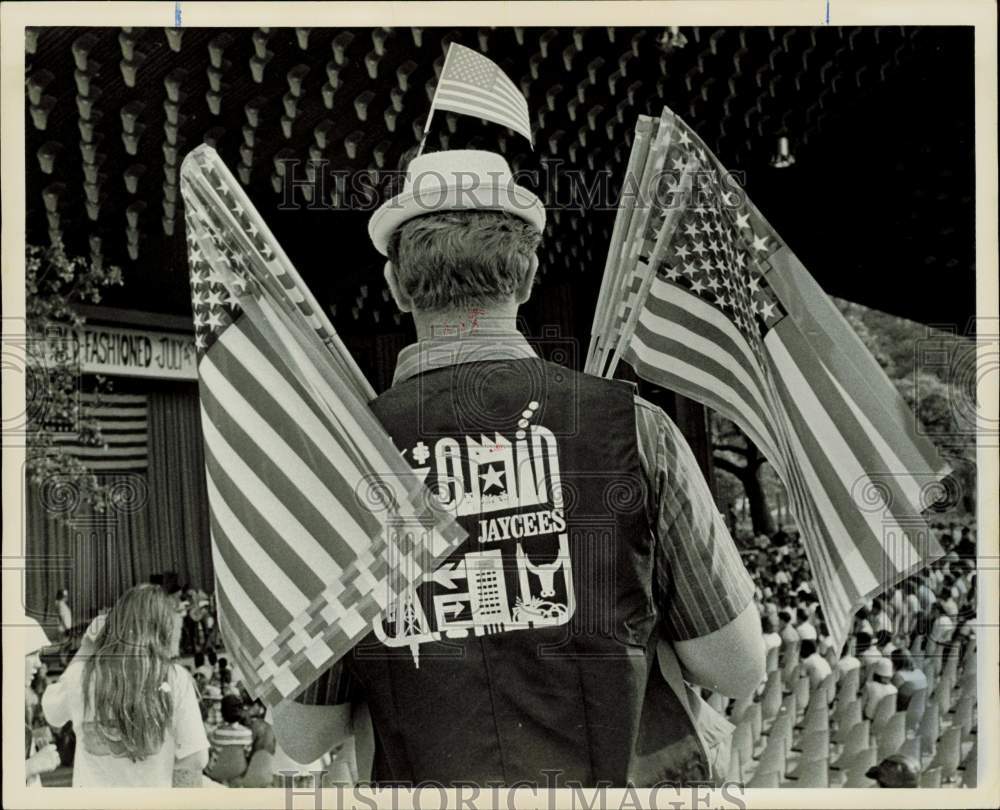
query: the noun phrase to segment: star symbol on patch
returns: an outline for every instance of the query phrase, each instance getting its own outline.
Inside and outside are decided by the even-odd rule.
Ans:
[[[485,493],[494,486],[501,490],[504,489],[502,482],[500,470],[492,465],[488,465],[486,473],[480,474],[480,478],[483,482],[482,492]]]
[[[767,248],[767,238],[758,236],[754,234],[752,249],[764,252],[766,252]]]
[[[749,216],[747,213],[743,213],[736,218],[735,224],[739,229],[745,228],[749,228]]]

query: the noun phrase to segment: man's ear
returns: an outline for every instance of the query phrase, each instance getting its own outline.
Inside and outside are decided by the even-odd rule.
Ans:
[[[397,279],[394,266],[390,261],[386,261],[384,268],[384,277],[389,289],[398,309],[403,313],[410,313],[413,309],[412,299],[402,292]]]
[[[523,304],[528,301],[533,290],[534,282],[539,264],[538,255],[532,254],[528,271],[515,292],[515,300],[518,305]]]

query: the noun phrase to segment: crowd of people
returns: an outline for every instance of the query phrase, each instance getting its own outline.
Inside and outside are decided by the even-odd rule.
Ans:
[[[905,711],[914,695],[928,689],[928,670],[939,666],[953,647],[964,648],[974,635],[976,608],[976,545],[974,524],[934,524],[931,530],[945,552],[943,557],[899,582],[863,606],[855,616],[853,630],[842,652],[833,646],[805,553],[796,531],[757,535],[744,551],[744,559],[756,584],[755,599],[760,614],[763,639],[768,655],[767,672],[797,663],[799,674],[809,679],[812,690],[817,689],[836,668],[838,677],[859,669],[864,719],[874,719],[881,700],[888,695],[896,695],[896,711]],[[897,773],[920,774],[920,763],[895,755],[872,771]]]
[[[102,611],[88,626],[77,653],[54,681],[34,649],[26,664],[26,771],[31,784],[61,765],[71,766],[73,786],[153,786],[216,785],[234,787],[265,787],[283,783],[289,771],[326,770],[329,783],[355,783],[359,777],[351,750],[336,750],[308,768],[293,762],[279,750],[265,704],[250,698],[221,649],[211,597],[195,587],[169,591],[156,584],[142,584],[126,592],[110,611]],[[836,669],[839,677],[859,669],[864,718],[872,719],[886,695],[895,695],[897,710],[905,710],[913,696],[928,689],[927,661],[940,660],[951,646],[966,643],[974,631],[976,581],[974,528],[935,526],[945,556],[890,588],[858,611],[850,639],[842,652],[834,647],[803,548],[794,531],[758,536],[744,551],[744,559],[756,585],[755,600],[760,616],[768,672],[787,666],[792,658],[816,691]],[[872,778],[911,782],[920,765],[896,754],[872,769]],[[58,611],[63,632],[71,623],[66,591],[60,591]],[[38,626],[38,649],[48,642]]]

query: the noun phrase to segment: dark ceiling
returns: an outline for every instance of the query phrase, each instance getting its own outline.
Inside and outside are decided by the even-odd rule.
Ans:
[[[974,310],[973,34],[971,28],[759,28],[735,29],[311,29],[34,29],[27,38],[27,238],[40,245],[59,235],[73,253],[96,253],[124,269],[125,284],[106,303],[151,312],[190,315],[178,168],[186,151],[209,140],[229,164],[318,298],[332,309],[337,328],[356,335],[395,329],[392,305],[383,292],[380,258],[366,239],[367,212],[325,205],[311,211],[300,189],[284,211],[280,160],[297,159],[296,177],[303,178],[309,159],[325,158],[329,178],[341,171],[357,186],[374,171],[396,169],[415,147],[445,47],[452,38],[486,53],[526,92],[536,128],[534,156],[520,136],[467,119],[437,114],[428,143],[430,150],[474,145],[504,152],[516,167],[577,169],[588,183],[605,170],[620,184],[637,114],[658,114],[664,103],[687,119],[730,169],[743,172],[750,196],[829,293],[925,323],[965,325]],[[614,210],[585,208],[551,211],[541,254],[544,275],[539,295],[559,288],[559,299],[575,302],[576,328],[585,338],[604,263]],[[788,136],[797,163],[780,170],[769,165],[779,134]]]

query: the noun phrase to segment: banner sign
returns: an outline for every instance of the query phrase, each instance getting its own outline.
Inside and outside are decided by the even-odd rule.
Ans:
[[[81,372],[88,373],[164,379],[197,380],[196,354],[193,335],[86,324],[75,330],[59,328],[49,329],[49,340],[62,343],[72,359],[79,362]]]

